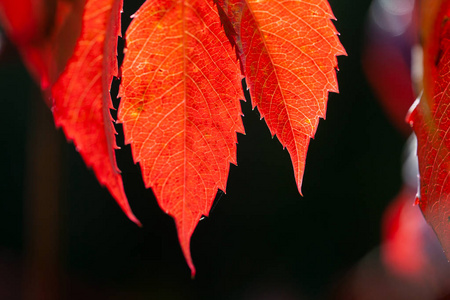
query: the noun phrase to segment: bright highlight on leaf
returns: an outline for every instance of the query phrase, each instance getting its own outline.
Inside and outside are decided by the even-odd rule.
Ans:
[[[418,150],[420,181],[420,194],[417,201],[427,221],[434,229],[442,245],[448,259],[450,259],[450,138],[450,124],[449,117],[450,93],[449,89],[450,81],[450,1],[446,0],[436,1],[429,1],[435,8],[429,11],[424,21],[425,26],[423,34],[424,60],[424,91],[419,103],[417,103],[409,118],[418,139]]]

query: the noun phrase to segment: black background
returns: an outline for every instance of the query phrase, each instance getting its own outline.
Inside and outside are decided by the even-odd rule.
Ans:
[[[380,224],[383,211],[399,190],[401,183],[400,175],[401,155],[404,139],[388,122],[365,80],[361,65],[361,53],[364,37],[364,24],[370,1],[339,0],[330,2],[337,19],[335,26],[341,34],[340,39],[349,57],[339,57],[338,79],[341,94],[331,94],[328,104],[327,119],[320,122],[315,139],[310,144],[302,190],[303,198],[298,193],[289,156],[276,139],[271,137],[265,123],[251,107],[250,101],[242,103],[246,135],[238,135],[238,167],[231,166],[226,195],[220,196],[209,217],[200,222],[192,238],[192,255],[198,274],[193,281],[179,246],[173,220],[160,210],[151,191],[144,188],[138,167],[132,163],[130,147],[124,145],[120,134],[117,141],[122,148],[117,155],[131,207],[144,226],[140,229],[127,219],[107,191],[98,184],[92,172],[88,170],[72,144],[63,142],[62,131],[58,130],[62,154],[60,221],[61,269],[63,279],[61,297],[95,299],[263,299],[261,295],[275,295],[275,299],[326,298],[329,292],[361,258],[380,243]],[[16,55],[2,58],[0,66],[0,95],[3,112],[0,121],[2,141],[0,152],[1,175],[0,226],[0,289],[11,289],[11,297],[17,297],[26,286],[21,282],[25,268],[27,212],[27,154],[34,150],[26,144],[36,100],[37,89]],[[142,2],[124,0],[124,24]]]

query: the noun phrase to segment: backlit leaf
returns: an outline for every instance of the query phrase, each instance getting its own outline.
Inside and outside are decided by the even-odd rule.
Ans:
[[[123,124],[126,144],[130,142],[134,160],[140,163],[145,185],[152,188],[162,210],[174,217],[182,250],[194,276],[195,272],[190,253],[190,238],[201,216],[208,214],[218,189],[225,191],[230,163],[236,163],[236,132],[243,132],[239,99],[243,99],[239,67],[235,54],[221,26],[217,10],[211,0],[147,0],[135,15],[126,35],[127,45],[122,72],[121,101],[118,118]]]
[[[110,110],[112,106],[110,92],[110,88],[113,76],[117,76],[117,62],[116,58],[117,40],[120,30],[120,14],[122,7],[122,0],[87,0],[83,15],[83,29],[74,52],[64,72],[52,88],[53,105],[52,109],[56,125],[62,127],[68,139],[72,140],[88,166],[93,169],[100,183],[106,186],[123,210],[132,221],[139,224],[128,204],[119,172],[116,164],[114,151],[116,147],[114,130]]]
[[[233,25],[240,58],[253,103],[264,117],[272,135],[276,134],[281,143],[289,151],[292,161],[297,185],[300,192],[305,165],[306,154],[310,139],[316,132],[319,118],[325,118],[328,92],[338,92],[335,68],[337,67],[336,55],[345,55],[345,51],[338,40],[337,33],[331,21],[334,17],[327,0],[297,0],[293,1],[271,0],[215,0],[223,9]]]
[[[446,0],[437,1],[424,1],[425,6],[427,2],[434,6],[434,10],[429,10],[424,21],[423,43],[424,51],[424,91],[419,103],[417,103],[409,118],[418,139],[418,150],[420,181],[420,193],[417,201],[428,223],[432,226],[438,237],[449,260],[450,258],[450,146],[450,120],[449,116],[450,94],[449,88],[450,82],[450,1]]]

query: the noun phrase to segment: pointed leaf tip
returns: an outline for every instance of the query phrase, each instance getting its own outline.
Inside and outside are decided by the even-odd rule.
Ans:
[[[290,154],[298,187],[300,193],[307,151],[310,138],[314,137],[320,117],[325,118],[328,93],[338,91],[336,72],[337,62],[336,56],[347,54],[339,41],[336,30],[331,20],[334,16],[327,0],[306,1],[302,0],[287,1],[273,0],[217,0],[233,25],[235,32],[239,33],[236,39],[236,44],[239,49],[239,58],[243,66],[252,101],[266,121],[272,135],[275,135]]]
[[[52,96],[54,100],[52,110],[56,124],[62,127],[68,140],[72,140],[88,167],[92,168],[100,184],[106,187],[128,217],[137,225],[142,226],[132,212],[127,200],[123,187],[122,178],[117,167],[114,149],[118,148],[115,141],[115,131],[110,111],[112,104],[110,93],[110,88],[113,76],[117,74],[117,41],[120,29],[120,12],[122,8],[122,0],[87,0],[84,7],[82,22],[83,30],[65,70],[58,79],[51,89]]]
[[[193,218],[186,223],[184,219],[176,218],[174,216],[176,225],[178,236],[181,248],[187,264],[191,271],[191,279],[195,278],[196,270],[192,258],[190,248],[190,240],[193,233],[200,217],[196,218],[197,219]]]
[[[175,219],[181,248],[193,275],[195,270],[190,251],[190,238],[201,216],[208,214],[218,189],[225,190],[230,163],[236,162],[237,132],[244,132],[239,99],[244,99],[242,90],[239,65],[234,52],[222,28],[216,6],[211,1],[199,0],[171,1],[147,0],[139,10],[128,28],[126,36],[127,46],[122,69],[121,103],[119,107],[118,118],[123,125],[126,143],[130,143],[134,161],[140,161],[145,186],[152,188],[162,210],[169,214]]]
[[[126,194],[124,190],[123,183],[121,177],[119,173],[115,173],[112,178],[108,180],[109,187],[108,188],[109,192],[119,205],[119,206],[128,218],[133,222],[140,227],[142,227],[141,222],[137,219],[132,210],[127,199]],[[104,186],[106,184],[103,182],[99,182]]]

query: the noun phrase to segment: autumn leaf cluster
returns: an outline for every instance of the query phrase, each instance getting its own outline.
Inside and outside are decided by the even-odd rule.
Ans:
[[[72,141],[88,167],[92,168],[99,182],[106,187],[125,213],[133,222],[140,224],[129,206],[115,158],[115,132],[111,115],[112,104],[110,90],[113,77],[121,77],[117,123],[123,123],[125,143],[130,144],[134,161],[140,165],[145,186],[152,189],[162,210],[174,218],[183,252],[193,275],[195,271],[190,252],[190,238],[200,218],[208,214],[218,189],[225,192],[230,163],[237,164],[237,133],[244,133],[240,100],[244,99],[241,80],[245,78],[251,97],[253,107],[257,107],[272,135],[276,136],[290,154],[297,186],[301,190],[308,144],[317,130],[319,119],[325,117],[328,92],[338,92],[336,74],[337,56],[346,54],[338,39],[330,6],[326,0],[147,0],[135,14],[125,34],[124,63],[119,67],[117,61],[117,43],[121,30],[122,0],[23,0],[15,2],[2,0],[0,4],[0,19],[2,26],[20,52],[26,65],[41,87],[52,110],[56,126],[62,128],[68,140]],[[426,217],[438,233],[445,249],[450,249],[448,141],[449,122],[445,112],[449,102],[448,87],[448,37],[449,0],[436,1],[425,23],[425,91],[421,102],[411,115],[410,119],[418,136],[421,179],[420,205]]]

